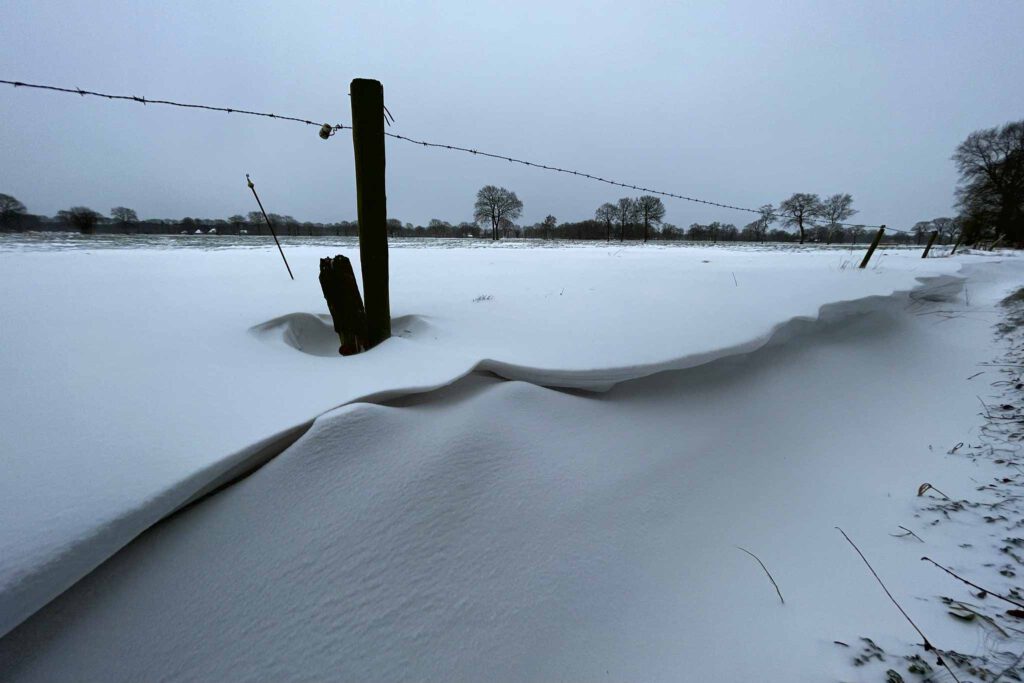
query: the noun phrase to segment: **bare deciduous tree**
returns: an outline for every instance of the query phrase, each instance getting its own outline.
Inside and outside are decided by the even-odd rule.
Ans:
[[[548,215],[541,224],[543,231],[544,239],[550,239],[550,236],[557,226],[558,220],[552,215]]]
[[[504,188],[491,185],[486,185],[478,191],[474,209],[474,218],[477,222],[490,223],[492,230],[492,240],[497,240],[503,222],[510,223],[521,216],[523,204],[514,193]]]
[[[235,214],[228,218],[228,222],[237,234],[240,234],[246,229],[247,219],[243,216],[239,214]]]
[[[958,230],[957,222],[953,219],[948,217],[939,217],[931,221],[933,228],[939,233],[939,237],[942,242],[948,244],[952,242],[955,237]]]
[[[115,207],[110,210],[111,218],[117,223],[123,232],[127,233],[131,225],[138,222],[138,217],[136,212],[132,209],[125,207]]]
[[[818,194],[806,193],[794,193],[791,197],[780,203],[779,214],[785,226],[790,227],[796,226],[799,231],[799,243],[803,244],[805,240],[805,223],[819,215],[821,210],[821,202]]]
[[[649,238],[650,227],[652,224],[657,225],[661,223],[665,214],[665,208],[663,202],[659,197],[651,195],[645,195],[636,200],[636,208],[638,216],[643,220],[644,228],[644,242],[647,242]]]
[[[778,218],[775,207],[771,204],[765,204],[758,208],[760,216],[757,222],[756,230],[758,235],[759,241],[764,242],[767,234],[768,229]]]
[[[617,209],[616,205],[609,203],[604,203],[595,211],[595,218],[604,224],[606,229],[606,241],[610,241],[610,238],[612,225],[617,216]]]
[[[958,201],[964,220],[964,228],[968,238],[975,238],[990,230],[1005,236],[1008,241],[1016,243],[1024,242],[1024,120],[997,127],[974,132],[958,146],[952,158],[961,176],[957,191]]]
[[[636,199],[625,197],[618,200],[616,207],[616,218],[619,224],[620,230],[620,242],[624,240],[626,228],[631,225],[637,218],[638,215]]]
[[[828,197],[821,202],[820,210],[818,215],[825,220],[828,231],[826,241],[831,244],[832,237],[843,222],[859,212],[852,208],[853,198],[849,193],[839,193]]]
[[[0,228],[8,229],[15,225],[21,216],[27,212],[25,205],[14,197],[10,195],[0,193]]]
[[[929,221],[919,221],[910,229],[915,238],[915,244],[920,245],[923,237],[925,235],[932,231],[932,223]]]
[[[91,234],[95,233],[95,226],[102,217],[99,213],[87,207],[76,206],[69,209],[59,211],[57,216],[66,223],[75,227],[83,234]]]

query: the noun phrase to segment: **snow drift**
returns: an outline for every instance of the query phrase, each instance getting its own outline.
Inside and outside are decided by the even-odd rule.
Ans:
[[[832,527],[839,523],[858,539],[897,593],[938,591],[947,579],[938,573],[918,574],[920,550],[884,533],[909,522],[914,493],[922,478],[965,477],[974,467],[942,454],[975,425],[974,396],[961,385],[978,360],[963,350],[985,348],[991,321],[969,315],[948,321],[928,316],[961,291],[938,281],[927,297],[890,296],[828,307],[820,317],[786,323],[755,348],[683,369],[622,382],[603,395],[565,392],[473,373],[443,389],[374,404],[353,403],[322,415],[289,447],[245,479],[153,528],[0,642],[0,667],[15,681],[49,680],[71,670],[85,679],[272,680],[344,679],[813,680],[844,671],[832,642],[838,635],[904,631],[883,595]],[[968,281],[982,309],[1018,270],[996,268]],[[771,568],[788,602],[783,607],[758,567],[734,545],[753,548]],[[931,637],[947,642],[975,638],[965,625],[938,619]]]
[[[901,251],[878,255],[878,268],[859,272],[850,266],[856,255],[839,252],[784,252],[711,249],[396,249],[391,254],[396,336],[372,352],[347,359],[336,357],[314,273],[324,247],[289,249],[299,282],[284,281],[271,253],[258,250],[75,250],[51,252],[0,251],[0,281],[8,292],[0,335],[0,372],[8,383],[0,404],[5,419],[0,468],[0,635],[69,587],[152,524],[247,467],[252,443],[304,425],[325,410],[356,400],[381,400],[442,387],[478,369],[543,385],[596,389],[665,369],[687,367],[756,348],[785,320],[817,316],[822,306],[910,289],[919,278],[954,274],[962,263],[986,257],[923,260]]]

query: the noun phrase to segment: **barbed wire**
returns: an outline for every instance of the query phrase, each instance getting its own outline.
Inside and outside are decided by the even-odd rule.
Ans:
[[[419,140],[399,134],[385,131],[385,136],[424,147],[437,148],[491,158],[525,166],[579,177],[635,191],[731,210],[763,215],[762,210],[722,203],[618,181],[589,173],[531,161],[462,146]],[[241,109],[179,102],[161,99],[149,99],[143,96],[109,94],[77,88],[71,88],[0,79],[0,83],[20,87],[103,98],[110,100],[134,101],[143,104],[157,104],[182,108],[197,109],[254,116],[301,123],[321,128],[321,137],[326,138],[340,130],[352,128],[348,125],[321,123],[302,118]],[[824,224],[805,219],[805,224],[812,227],[835,227],[878,228],[883,226],[839,222]],[[890,231],[909,234],[909,231],[886,227]]]
[[[254,116],[301,123],[319,128],[328,126],[332,134],[338,130],[352,128],[341,124],[327,124],[297,117],[233,108],[179,102],[160,99],[150,99],[143,96],[125,95],[117,95],[86,90],[79,88],[69,88],[0,79],[0,84],[9,84],[16,88],[20,87],[103,98],[110,100],[134,101],[144,105],[155,104],[184,108],[205,110]]]
[[[621,182],[597,176],[584,172],[528,161],[480,150],[453,145],[418,140],[394,133],[384,132],[387,136],[426,147],[439,148],[502,160],[526,166],[573,175],[624,188],[718,207],[723,208],[760,214],[759,210],[725,204],[658,190]]]
[[[419,140],[398,134],[385,131],[385,135],[400,140],[425,147],[430,147],[462,152],[506,161],[520,165],[572,175],[619,187],[711,206],[762,215],[762,210],[721,203],[617,181],[588,173],[520,159],[503,155],[460,146]],[[817,227],[837,226],[848,227],[878,228],[883,226],[837,222],[824,224],[815,224],[805,219],[805,224]]]
[[[764,214],[760,209],[752,209],[679,195],[662,190],[610,179],[584,172],[537,163],[473,149],[474,148],[415,139],[406,135],[384,131],[384,134],[390,137],[426,147],[437,147],[455,152],[464,152],[468,154],[502,160],[515,164],[573,175],[620,187],[636,190],[645,193],[700,204],[749,213]],[[804,223],[813,227],[827,227],[836,225],[843,227],[882,227],[882,225],[866,225],[862,223],[820,223],[805,219]],[[885,228],[897,232],[907,231],[888,227]]]

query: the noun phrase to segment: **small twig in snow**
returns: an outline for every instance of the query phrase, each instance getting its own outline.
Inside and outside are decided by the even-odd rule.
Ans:
[[[746,553],[755,559],[761,566],[775,588],[782,604],[785,604],[785,602],[778,585],[763,562],[755,554],[748,550],[739,546],[735,546],[740,550]]]
[[[890,534],[890,536],[901,538],[903,537],[912,536],[924,544],[923,538],[922,540],[916,533],[901,525],[897,528],[903,529],[907,533],[901,534]]]
[[[959,679],[952,670],[945,662],[934,646],[930,642],[921,630],[894,598],[879,576],[875,571],[859,548],[840,527],[835,527],[855,550],[860,557],[871,572],[888,597],[923,640],[923,645],[926,652],[936,652],[937,664],[943,666],[950,674],[957,683],[961,683]]]
[[[991,414],[987,405],[980,397],[976,395],[976,397],[984,408],[986,417],[992,419],[993,417]]]
[[[970,380],[982,374],[984,374],[984,370],[980,372],[976,373],[968,377],[967,380]]]
[[[949,574],[960,581],[968,585],[991,595],[1017,607],[1024,609],[1024,604],[1013,600],[1007,597],[980,586],[969,581],[958,575],[949,569],[939,564],[933,560],[927,557],[922,557],[921,561],[927,561]]]
[[[929,483],[924,483],[919,486],[917,496],[919,497],[923,496],[928,490],[933,490],[940,494],[947,500],[952,500],[949,496]]]
[[[733,276],[735,286],[738,287],[738,282],[737,280],[734,272],[732,272],[732,278]]]

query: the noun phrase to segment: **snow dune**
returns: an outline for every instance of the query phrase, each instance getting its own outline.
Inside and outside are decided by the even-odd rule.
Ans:
[[[599,388],[671,367],[683,368],[760,346],[786,320],[816,317],[825,304],[886,295],[918,285],[918,278],[956,274],[961,264],[987,257],[920,260],[915,252],[880,253],[877,267],[863,272],[853,268],[861,252],[794,252],[712,249],[650,249],[607,247],[530,250],[486,249],[397,249],[392,251],[392,309],[396,316],[395,337],[372,352],[348,359],[331,355],[316,278],[318,258],[333,250],[320,246],[288,249],[298,280],[289,282],[271,250],[110,250],[24,251],[0,248],[0,283],[6,293],[2,311],[0,370],[7,388],[0,397],[3,432],[0,456],[0,634],[5,633],[70,586],[151,525],[235,473],[267,447],[248,445],[308,422],[323,411],[360,399],[382,400],[443,387],[479,368],[542,385]]]
[[[871,633],[912,642],[914,637],[834,528],[840,524],[857,540],[898,595],[938,593],[949,585],[941,572],[921,572],[918,547],[887,535],[901,524],[913,525],[914,494],[920,481],[964,481],[984,466],[944,454],[977,425],[975,397],[963,384],[991,344],[991,304],[1021,277],[1018,263],[991,263],[964,271],[975,313],[948,320],[930,314],[963,300],[962,282],[932,281],[924,291],[827,306],[820,316],[796,316],[744,352],[624,382],[601,394],[564,391],[472,373],[440,390],[336,408],[319,417],[297,441],[249,477],[156,526],[0,641],[0,667],[11,681],[50,681],[71,671],[84,680],[272,680],[817,680],[849,675],[849,653],[831,642]],[[924,603],[913,607],[936,641],[970,650],[976,631]],[[737,545],[757,551],[777,579],[787,602],[783,607],[760,569]],[[282,343],[280,359],[311,358]],[[920,531],[938,544],[944,529]]]

